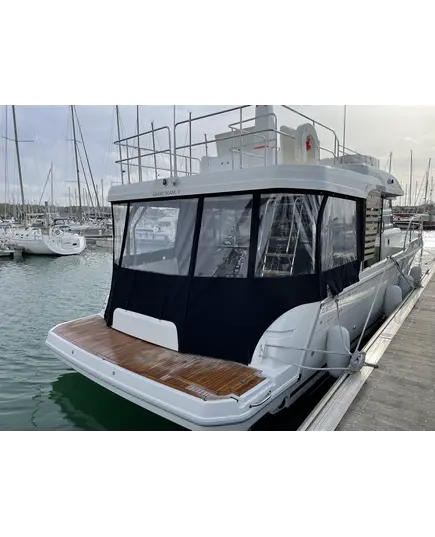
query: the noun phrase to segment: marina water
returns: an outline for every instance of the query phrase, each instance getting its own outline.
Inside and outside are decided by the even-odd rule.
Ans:
[[[61,322],[98,312],[104,304],[110,286],[112,254],[108,251],[90,247],[80,256],[62,257],[29,256],[18,262],[0,258],[0,430],[148,430],[177,428],[170,423],[113,394],[67,368],[44,344],[49,329]]]
[[[68,257],[29,256],[20,261],[0,258],[0,430],[177,430],[178,426],[151,413],[110,392],[67,368],[45,345],[46,334],[56,324],[80,317],[94,314],[100,311],[107,297],[111,278],[112,254],[107,250],[89,247],[81,255]],[[269,416],[260,421],[255,428],[269,430],[294,430],[331,384],[329,380],[321,384],[315,393],[295,407],[274,417]],[[426,244],[435,246],[435,232],[426,233]]]

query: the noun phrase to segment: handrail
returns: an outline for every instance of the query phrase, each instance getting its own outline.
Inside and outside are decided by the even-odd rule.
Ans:
[[[228,128],[232,130],[234,128],[238,125],[249,122],[255,121],[256,117],[255,116],[241,121],[234,122],[228,125]],[[275,127],[277,130],[277,117],[275,113],[271,113],[263,115],[258,117],[262,118],[270,117],[274,118],[275,122]]]
[[[123,142],[130,141],[128,140],[136,139],[143,136],[158,132],[162,130],[167,130],[170,136],[170,127],[168,126],[163,126],[158,128],[154,129],[141,133],[138,136],[137,134],[115,141],[114,144],[117,145]]]
[[[138,156],[132,156],[134,157],[130,157],[123,159],[115,161],[115,164],[120,164],[120,163],[134,160],[138,160]],[[186,155],[183,155],[177,154],[177,158],[180,158],[188,160],[191,158],[192,160],[196,160],[200,162],[201,162],[201,159],[197,157],[190,157]],[[161,154],[165,154],[169,155],[173,158],[173,155],[168,148],[164,150],[155,152],[156,155]],[[154,153],[148,153],[150,154],[142,155],[143,158],[154,156]],[[122,147],[132,147],[126,145]],[[129,165],[134,166],[134,163]],[[158,169],[162,169],[159,166]],[[141,150],[145,150],[147,149],[143,149]],[[138,166],[140,165],[135,165]]]
[[[172,178],[178,175],[179,158],[185,159],[187,170],[179,172],[192,175],[198,172],[192,168],[193,161],[201,163],[202,159],[193,155],[193,151],[198,148],[205,147],[205,155],[208,156],[210,143],[217,144],[228,141],[233,141],[233,146],[230,152],[234,169],[235,154],[239,153],[239,167],[243,168],[245,156],[263,159],[266,165],[273,163],[271,150],[274,150],[274,165],[278,164],[278,153],[280,149],[280,140],[284,137],[295,139],[294,135],[281,131],[278,125],[279,118],[276,113],[265,110],[265,114],[253,115],[247,119],[243,117],[243,111],[255,105],[240,105],[192,118],[192,112],[189,112],[188,118],[174,123],[172,127],[164,126],[155,129],[153,122],[151,130],[124,138],[115,142],[117,146],[126,150],[128,158],[121,158],[115,162],[119,164],[127,163],[128,172],[133,161],[139,160],[139,168],[152,168],[152,166],[142,166],[141,158],[154,157],[154,165],[155,177],[158,178],[158,170],[169,173]],[[192,131],[193,125],[202,120],[238,113],[240,114],[239,120],[230,121],[228,127],[230,132],[220,134],[218,139],[210,140],[205,133],[203,141],[197,141],[192,139],[193,132],[198,135],[197,129]],[[334,158],[334,162],[340,159],[340,150],[350,151],[356,155],[360,154],[341,145],[335,130],[288,105],[280,105],[280,108],[307,120],[314,126],[325,130],[332,135],[334,141],[331,140],[332,150],[320,145],[319,149],[329,154]],[[250,142],[244,147],[244,138],[256,136],[264,141],[264,156],[249,152]],[[162,150],[156,150],[156,133],[163,131],[167,132],[168,147]],[[186,134],[187,142],[182,145],[177,145],[177,130],[187,125],[188,129]],[[268,120],[266,128],[257,128],[243,127],[248,123],[255,123],[259,118]],[[140,147],[140,139],[146,136],[151,136],[151,142],[146,144],[153,147]],[[158,164],[156,155],[166,155],[169,159],[169,168],[167,163]],[[276,138],[276,143],[272,147],[268,147],[268,133],[273,133]],[[133,156],[128,155],[131,150],[138,153]],[[187,156],[179,153],[185,151]],[[287,120],[282,122],[287,125]],[[272,122],[273,128],[269,127]]]
[[[416,221],[420,220],[420,226],[419,230],[421,234],[423,230],[423,215],[416,215],[410,219],[407,230],[405,235],[404,242],[403,250],[407,249],[406,248],[406,241],[408,237],[408,234],[411,230],[412,224]],[[411,234],[410,237],[411,239]]]
[[[313,123],[313,126],[317,125],[327,130],[333,134],[335,142],[334,145],[334,152],[335,158],[339,158],[339,149],[340,145],[338,137],[335,131],[331,128],[311,118],[292,108],[287,105],[281,105],[286,109],[287,109],[296,114],[308,120]]]
[[[122,162],[127,162],[129,167],[131,160],[139,159],[139,167],[142,168],[141,163],[141,157],[154,156],[155,172],[157,179],[157,171],[159,168],[157,167],[156,156],[164,153],[169,155],[169,164],[171,177],[173,173],[171,142],[171,131],[169,126],[163,126],[155,129],[153,121],[151,124],[152,128],[148,131],[116,141],[114,143],[120,147],[126,147],[127,151],[127,159],[121,159],[114,162],[117,164],[122,164]],[[154,149],[152,150],[140,147],[138,141],[138,147],[134,147],[138,152],[138,156],[129,157],[127,150],[133,146],[124,143],[133,140],[139,140],[141,137],[151,135]],[[155,151],[155,134],[161,131],[167,131],[168,137],[168,149],[161,151]],[[142,151],[149,151],[150,154],[142,155]]]
[[[207,141],[192,146],[191,141],[192,126],[192,122],[196,122],[204,119],[234,112],[239,111],[242,117],[242,110],[249,107],[251,105],[244,105],[236,107],[232,108],[197,117],[192,119],[191,111],[189,114],[189,119],[187,120],[180,121],[174,124],[174,131],[173,135],[174,139],[174,153],[176,153],[178,149],[183,149],[188,148],[191,156],[192,147],[207,144]],[[189,145],[182,147],[177,147],[176,140],[176,128],[189,123]],[[177,160],[175,157],[174,162],[174,176],[177,176]]]

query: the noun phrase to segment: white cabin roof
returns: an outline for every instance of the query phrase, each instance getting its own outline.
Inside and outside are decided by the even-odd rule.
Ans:
[[[403,196],[403,192],[396,178],[389,174],[369,166],[357,164],[336,164],[335,166],[302,164],[304,165],[281,165],[250,168],[155,180],[115,186],[110,189],[108,197],[109,202],[133,201],[172,197],[182,197],[216,193],[219,194],[268,189],[289,189],[315,191],[324,191],[359,198],[367,198],[370,191],[377,190],[391,197]]]

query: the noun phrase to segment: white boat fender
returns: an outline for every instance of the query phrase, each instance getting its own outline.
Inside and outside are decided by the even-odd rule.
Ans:
[[[384,299],[384,312],[387,317],[390,317],[394,311],[398,308],[401,303],[403,299],[403,293],[402,288],[396,285],[393,285],[386,288]]]
[[[417,284],[420,284],[422,279],[422,270],[420,266],[415,266],[411,269],[410,274],[410,276],[415,280],[413,281]]]
[[[350,355],[349,351],[350,343],[350,333],[346,328],[338,325],[334,325],[329,328],[327,336],[326,355],[327,365],[330,375],[334,378],[339,378],[350,365]]]
[[[402,292],[402,298],[404,299],[415,287],[414,282],[415,284],[414,279],[412,276],[408,275],[409,276],[401,276],[399,280],[399,287],[401,288]]]

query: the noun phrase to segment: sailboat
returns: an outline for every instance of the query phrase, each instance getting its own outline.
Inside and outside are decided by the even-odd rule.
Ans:
[[[366,332],[398,307],[410,288],[410,272],[418,278],[418,267],[412,267],[423,247],[422,235],[405,234],[391,223],[391,202],[404,194],[395,176],[379,169],[379,161],[373,157],[351,152],[341,145],[334,130],[284,104],[277,110],[270,105],[246,105],[176,123],[165,148],[153,153],[166,156],[167,176],[162,167],[154,180],[116,186],[110,190],[115,232],[112,282],[107,302],[101,313],[57,325],[48,333],[47,344],[66,364],[107,389],[186,428],[196,430],[249,430],[262,416],[288,408],[327,374],[337,377],[365,366],[361,345]],[[141,229],[158,210],[174,220],[169,244],[143,243]],[[191,127],[216,116],[227,121],[230,127],[202,144],[191,137],[203,127]],[[302,119],[296,129],[277,122],[280,110]],[[332,145],[324,150],[319,139],[320,131],[333,137]],[[181,172],[178,162],[184,155],[188,151],[191,165]],[[184,139],[182,127],[187,128],[189,144],[177,145],[177,139]],[[322,158],[321,152],[327,150],[330,158]],[[206,155],[197,156],[201,146]]]
[[[21,194],[22,216],[23,223],[20,225],[8,225],[0,227],[0,237],[6,238],[11,246],[21,248],[24,253],[36,255],[54,255],[58,256],[75,255],[82,253],[86,246],[86,239],[74,233],[63,230],[56,226],[51,226],[47,216],[46,226],[41,228],[35,228],[28,224],[26,216],[26,207],[25,203],[18,135],[15,106],[12,104],[12,111],[14,127],[17,164]]]

